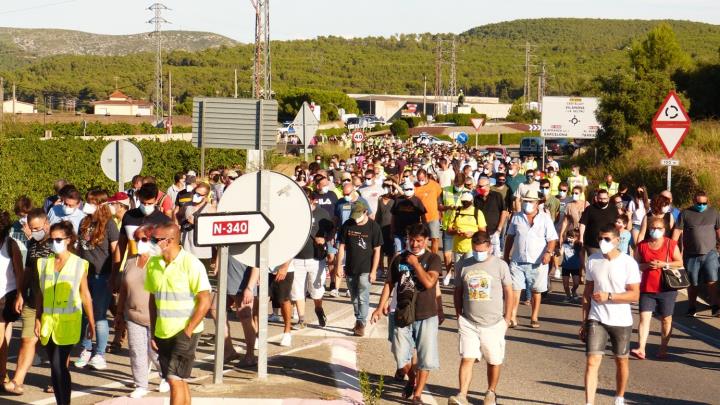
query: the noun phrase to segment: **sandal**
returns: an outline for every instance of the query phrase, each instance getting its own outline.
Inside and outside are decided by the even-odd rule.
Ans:
[[[530,323],[530,327],[533,328],[540,328],[540,323],[536,320],[531,320]]]
[[[4,391],[6,392],[15,395],[23,395],[24,393],[24,387],[22,384],[18,384],[13,380],[3,384]]]
[[[630,352],[631,355],[639,360],[643,360],[647,357],[645,355],[641,353],[638,349],[632,349]]]
[[[513,328],[513,329],[517,327],[518,324],[517,323],[515,320],[511,320],[509,325],[508,326],[509,328]]]

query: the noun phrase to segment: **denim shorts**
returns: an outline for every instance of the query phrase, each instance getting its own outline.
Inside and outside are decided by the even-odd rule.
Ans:
[[[443,231],[442,236],[442,251],[445,252],[452,252],[454,247],[454,235],[449,234],[445,231]]]
[[[438,348],[438,317],[434,316],[423,320],[416,321],[406,327],[395,327],[392,343],[392,351],[396,360],[397,370],[412,362],[413,350],[417,349],[418,369],[428,371],[440,368]]]
[[[511,262],[510,271],[513,283],[513,289],[516,291],[526,290],[535,293],[542,293],[548,290],[547,289],[548,265],[529,263],[521,263]]]
[[[586,327],[586,355],[604,355],[606,346],[609,338],[612,348],[612,353],[619,358],[627,358],[629,354],[629,349],[632,332],[632,325],[628,326],[614,326],[606,325],[594,320],[588,320]]]
[[[684,264],[689,276],[689,280],[692,286],[698,286],[701,281],[708,282],[714,282],[718,281],[718,269],[719,265],[718,260],[718,251],[714,249],[704,255],[684,256]]]
[[[653,293],[641,293],[639,303],[639,312],[652,312],[656,313],[661,317],[673,316],[676,299],[679,292],[676,291],[663,291],[665,292]]]
[[[433,239],[440,239],[441,237],[440,222],[439,220],[435,220],[427,223],[427,226],[430,233],[430,238]]]

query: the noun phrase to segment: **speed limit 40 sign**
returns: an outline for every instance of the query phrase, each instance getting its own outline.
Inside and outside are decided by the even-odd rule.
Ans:
[[[366,139],[365,134],[364,132],[360,130],[355,130],[351,135],[352,139],[354,143],[363,143]]]

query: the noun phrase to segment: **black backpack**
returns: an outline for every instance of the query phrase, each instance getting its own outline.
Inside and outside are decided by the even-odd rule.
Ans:
[[[397,304],[395,314],[395,325],[398,327],[405,327],[410,325],[416,320],[415,314],[417,298],[420,286],[417,285],[417,280],[414,276],[414,272],[409,265],[403,262],[405,257],[412,253],[406,252],[399,257],[398,268],[400,275],[400,279],[397,286]],[[421,264],[424,268],[427,265],[425,260],[421,260]]]

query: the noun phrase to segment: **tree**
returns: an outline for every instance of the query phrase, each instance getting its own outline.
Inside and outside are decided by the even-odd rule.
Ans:
[[[409,128],[408,123],[404,120],[400,119],[393,122],[393,123],[390,127],[391,132],[396,136],[407,135],[409,132]]]
[[[677,40],[675,33],[670,25],[664,22],[651,29],[643,41],[634,41],[630,51],[630,58],[631,64],[638,76],[642,77],[653,71],[659,71],[669,74],[673,73],[679,69],[683,69],[689,66],[691,61],[688,55],[683,52]]]

